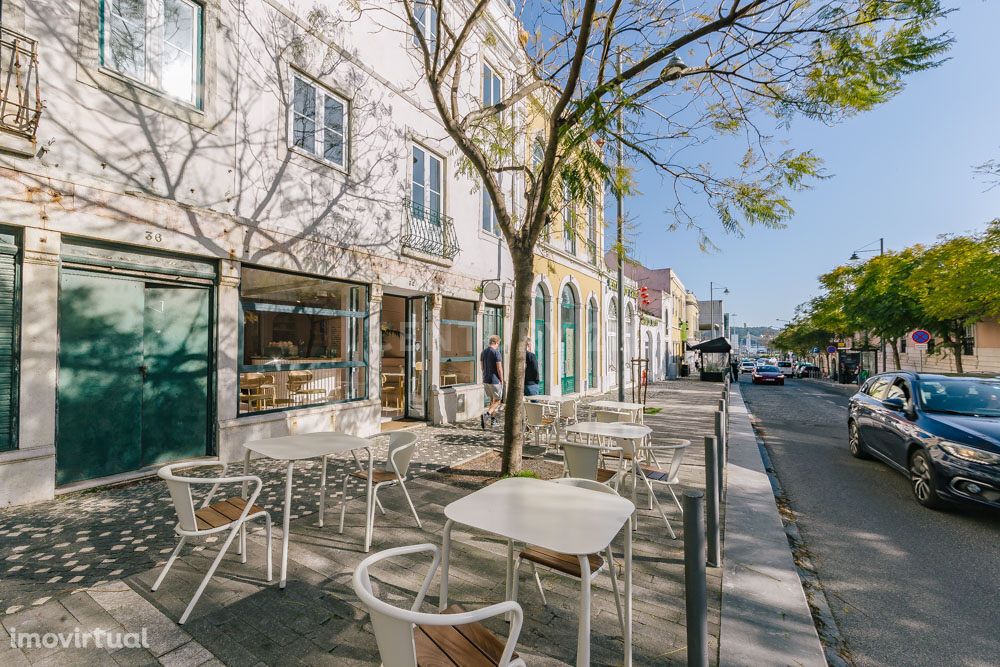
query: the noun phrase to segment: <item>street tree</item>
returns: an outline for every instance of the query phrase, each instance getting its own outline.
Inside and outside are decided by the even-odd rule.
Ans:
[[[807,186],[822,170],[820,159],[810,150],[791,150],[773,137],[797,115],[829,123],[880,105],[903,89],[905,76],[939,65],[952,39],[936,25],[947,13],[937,0],[707,0],[650,2],[646,0],[539,0],[510,2],[526,28],[521,35],[526,59],[501,99],[484,102],[468,83],[479,78],[479,45],[491,37],[491,0],[452,2],[445,0],[354,0],[412,39],[419,63],[421,86],[469,173],[475,175],[490,199],[514,269],[513,319],[503,457],[503,472],[516,472],[521,467],[523,373],[532,297],[535,245],[564,198],[579,199],[596,180],[625,193],[630,181],[627,171],[611,168],[604,150],[621,142],[627,163],[644,161],[666,179],[663,204],[676,223],[700,230],[705,239],[706,223],[692,212],[693,201],[706,202],[725,231],[741,234],[748,225],[783,226],[794,215],[788,193]],[[738,161],[721,167],[708,164],[699,147],[723,134],[742,145]],[[526,116],[541,116],[540,131],[527,142]],[[511,200],[503,195],[512,189],[519,195]],[[531,115],[518,111],[531,104]]]
[[[983,319],[1000,317],[1000,221],[994,221],[984,233],[975,235],[946,236],[923,253],[916,268],[920,279],[915,281],[917,299],[928,329],[942,338],[945,347],[953,354],[957,373],[964,373],[962,351],[967,326]]]
[[[916,285],[919,278],[913,274],[921,259],[924,249],[920,246],[913,246],[896,253],[873,257],[857,268],[852,290],[844,296],[844,309],[847,319],[858,324],[860,328],[870,332],[891,346],[896,369],[902,368],[897,341],[916,327],[922,326],[925,319],[920,309],[920,303],[917,298]]]

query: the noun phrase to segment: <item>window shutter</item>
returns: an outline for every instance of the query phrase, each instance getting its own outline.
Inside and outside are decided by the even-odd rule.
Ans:
[[[0,450],[12,449],[15,445],[14,412],[16,405],[16,364],[15,353],[17,341],[17,247],[8,243],[0,242]]]

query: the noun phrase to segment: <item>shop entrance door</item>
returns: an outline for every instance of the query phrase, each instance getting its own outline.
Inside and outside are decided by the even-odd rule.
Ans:
[[[210,365],[210,290],[205,286],[165,285],[149,280],[66,269],[61,274],[59,304],[60,349],[59,355],[56,481],[58,485],[131,471],[162,462],[207,454],[208,445],[208,396]]]
[[[427,305],[426,297],[413,297],[406,300],[407,335],[406,340],[406,416],[415,419],[426,419],[427,365],[428,361],[426,357]]]

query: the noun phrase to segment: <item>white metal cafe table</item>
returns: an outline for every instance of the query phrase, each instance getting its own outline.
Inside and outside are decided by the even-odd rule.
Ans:
[[[642,423],[642,419],[643,411],[645,406],[641,403],[623,402],[608,400],[599,400],[588,404],[588,407],[601,410],[606,410],[630,412],[634,414],[633,421],[637,423]]]
[[[556,403],[562,400],[565,397],[543,394],[538,395],[524,396],[524,400],[532,402],[549,403]]]
[[[283,512],[283,527],[280,586],[285,589],[286,583],[293,476],[294,463],[299,460],[323,457],[319,507],[319,526],[324,526],[325,497],[326,499],[327,456],[364,449],[368,455],[368,470],[371,472],[373,463],[372,440],[337,432],[319,432],[306,434],[284,436],[251,441],[244,444],[245,452],[244,466],[245,474],[249,472],[250,460],[252,452],[274,460],[287,461],[286,484]],[[371,523],[366,521],[365,548],[366,553],[370,549],[371,537]],[[372,480],[370,474],[367,483],[367,505],[371,507]]]
[[[624,533],[625,580],[624,585],[625,606],[624,665],[628,667],[632,665],[632,530],[623,530],[635,510],[633,503],[620,496],[529,478],[507,478],[450,503],[445,508],[446,521],[443,537],[440,606],[442,611],[448,606],[448,581],[451,530],[455,523],[507,538],[507,598],[511,595],[514,564],[513,542],[523,543],[562,553],[579,556],[583,571],[587,571],[589,554],[604,552],[620,531]],[[577,649],[577,666],[582,667],[590,664],[590,611],[589,595],[582,594]],[[588,588],[590,582],[583,578],[581,585]]]
[[[587,436],[588,442],[592,436],[633,440],[641,440],[652,433],[652,429],[648,426],[632,423],[625,423],[579,422],[566,427],[567,433],[573,433]]]

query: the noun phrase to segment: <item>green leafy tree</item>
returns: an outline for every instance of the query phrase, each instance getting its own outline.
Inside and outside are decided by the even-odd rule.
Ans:
[[[621,192],[629,187],[627,170],[610,169],[600,146],[624,145],[626,163],[643,160],[665,178],[663,206],[674,214],[676,223],[703,231],[708,224],[688,211],[689,200],[706,201],[724,230],[741,234],[748,225],[783,226],[793,214],[788,192],[806,187],[821,171],[820,159],[809,150],[789,149],[771,137],[799,115],[829,123],[873,108],[899,93],[907,75],[939,65],[952,39],[936,25],[947,13],[937,0],[694,0],[690,2],[631,0],[523,0],[508,3],[523,20],[524,63],[513,63],[503,99],[484,104],[478,88],[480,43],[489,43],[493,31],[492,0],[471,0],[461,3],[444,0],[355,0],[357,6],[413,42],[419,72],[414,85],[455,145],[468,172],[475,175],[489,197],[514,267],[513,321],[502,472],[517,473],[521,465],[525,342],[529,335],[535,246],[565,192],[576,201],[596,179]],[[724,134],[745,145],[743,156],[732,165],[709,165],[698,147]],[[507,198],[512,178],[519,196]],[[528,121],[541,115],[540,133]]]
[[[853,288],[845,297],[844,310],[848,319],[891,345],[896,369],[902,368],[898,347],[899,339],[915,328],[922,326],[926,318],[922,312],[915,288],[917,281],[913,271],[919,266],[923,253],[922,246],[914,246],[897,253],[890,253],[874,257],[858,267],[855,273]]]
[[[984,233],[976,235],[944,237],[924,252],[916,267],[920,279],[914,282],[917,301],[926,320],[926,327],[942,338],[945,347],[954,355],[957,372],[963,373],[962,350],[966,326],[986,318],[1000,317],[1000,222],[994,221]]]

